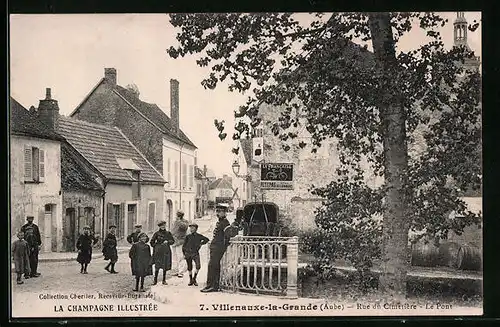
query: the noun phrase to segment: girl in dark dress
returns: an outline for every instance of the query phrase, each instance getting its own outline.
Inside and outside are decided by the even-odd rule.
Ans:
[[[18,239],[12,245],[12,253],[15,266],[15,271],[17,275],[17,284],[23,284],[22,277],[23,273],[28,279],[31,272],[30,270],[29,257],[29,247],[28,243],[24,239],[24,232],[21,231],[17,233]]]
[[[140,284],[140,291],[144,293],[144,281],[146,276],[152,275],[152,263],[151,250],[150,246],[146,243],[148,236],[144,233],[139,234],[139,242],[133,244],[129,252],[129,256],[131,260],[131,266],[132,274],[136,279],[136,285],[134,291],[139,291],[139,282]]]
[[[105,260],[111,260],[108,264],[104,269],[113,274],[119,273],[115,269],[115,264],[118,260],[117,247],[117,240],[115,235],[116,231],[116,226],[112,224],[109,228],[109,232],[106,237],[103,243],[103,247],[102,252]]]
[[[97,243],[97,239],[92,235],[90,233],[90,227],[85,226],[83,230],[83,234],[79,236],[76,246],[78,250],[77,262],[81,264],[81,268],[80,273],[87,274],[87,267],[91,260],[92,256],[92,247]]]
[[[171,270],[172,266],[172,252],[170,246],[175,243],[173,236],[170,232],[165,229],[166,222],[163,221],[158,224],[159,230],[154,233],[151,239],[151,245],[153,248],[153,260],[155,267],[155,275],[153,285],[156,285],[158,281],[159,270],[162,269],[163,271],[163,275],[162,284],[166,286],[166,274],[168,270]]]

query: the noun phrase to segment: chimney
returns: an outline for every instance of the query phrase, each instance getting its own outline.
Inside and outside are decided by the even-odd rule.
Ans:
[[[177,134],[178,134],[179,130],[179,82],[175,79],[171,79],[170,82],[170,92],[171,100],[170,98],[171,106],[171,112],[170,116],[172,123],[173,132]]]
[[[46,92],[46,98],[39,101],[38,113],[38,117],[48,126],[54,131],[57,131],[58,127],[59,113],[58,101],[51,98],[51,89],[47,87]]]
[[[104,69],[105,73],[104,77],[106,81],[106,82],[113,86],[116,86],[117,82],[117,76],[116,69],[114,68],[106,68]]]

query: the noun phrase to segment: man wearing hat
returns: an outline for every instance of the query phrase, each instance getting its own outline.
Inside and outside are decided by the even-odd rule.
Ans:
[[[116,233],[116,225],[113,224],[108,227],[109,231],[103,243],[103,247],[102,252],[105,260],[111,260],[104,269],[113,274],[119,273],[115,269],[115,264],[118,260],[117,245],[117,241],[115,233]]]
[[[187,269],[189,273],[190,280],[187,286],[198,286],[196,279],[198,271],[201,269],[201,265],[199,251],[202,245],[209,243],[209,239],[203,235],[197,233],[198,225],[194,223],[189,225],[191,234],[186,235],[182,248],[182,251],[187,264]],[[195,264],[195,270],[193,276],[193,260]]]
[[[31,216],[27,216],[27,223],[21,227],[21,231],[25,233],[26,237],[25,238],[29,245],[30,250],[29,255],[30,266],[31,272],[30,277],[39,277],[41,274],[37,272],[39,251],[41,247],[42,242],[41,241],[41,237],[38,226],[33,222],[35,217]],[[27,233],[27,229],[31,229],[31,232]]]
[[[229,206],[230,205],[223,203],[216,205],[216,214],[218,218],[213,234],[213,238],[210,244],[210,257],[208,265],[207,280],[206,287],[200,291],[203,292],[215,292],[219,291],[220,281],[220,262],[227,247],[228,241],[226,238],[225,230],[230,224],[226,217]]]
[[[178,269],[177,276],[181,278],[186,268],[183,254],[182,249],[183,243],[185,239],[189,225],[188,221],[184,218],[184,214],[182,211],[178,211],[176,216],[177,216],[173,226],[172,232],[175,242],[173,246],[173,254],[174,254]]]
[[[133,244],[139,242],[139,236],[142,232],[142,224],[136,223],[134,226],[135,230],[134,232],[127,236],[127,241],[131,244]],[[146,243],[149,242],[149,237],[146,235],[147,238]]]
[[[150,243],[153,248],[153,262],[155,266],[155,270],[154,279],[153,285],[156,285],[158,281],[159,270],[162,269],[163,271],[163,275],[162,284],[165,285],[167,284],[166,279],[166,274],[168,270],[171,270],[172,264],[172,252],[170,246],[175,243],[174,238],[170,232],[166,230],[166,221],[162,221],[158,223],[159,230],[154,233],[151,239]]]

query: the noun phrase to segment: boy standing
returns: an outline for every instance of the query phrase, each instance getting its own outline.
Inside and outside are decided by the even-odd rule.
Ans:
[[[17,275],[17,284],[23,284],[22,277],[23,273],[28,279],[30,274],[29,253],[29,247],[28,243],[24,239],[24,232],[20,231],[17,234],[18,239],[12,245],[12,253],[15,265],[15,271]]]
[[[109,232],[106,237],[103,243],[103,247],[102,252],[105,260],[111,260],[108,264],[104,269],[113,274],[119,273],[115,269],[115,264],[118,260],[117,245],[117,241],[115,233],[116,233],[116,225],[109,225]]]
[[[188,286],[198,286],[196,279],[198,271],[201,269],[201,265],[199,251],[202,245],[207,244],[209,240],[208,238],[202,235],[197,233],[198,227],[197,223],[189,224],[190,232],[192,232],[185,237],[182,249],[183,254],[187,264],[187,269],[189,273],[190,280]],[[193,276],[193,260],[195,264],[195,270]]]
[[[90,226],[84,226],[83,230],[83,234],[79,236],[76,246],[78,250],[77,262],[81,264],[81,268],[80,273],[87,274],[87,268],[92,258],[92,250],[93,246],[97,243],[97,239],[92,235],[90,233]]]
[[[152,263],[151,250],[150,246],[146,244],[148,237],[144,232],[138,235],[139,242],[133,244],[129,252],[129,256],[131,260],[131,265],[132,275],[135,276],[136,281],[136,285],[134,291],[144,292],[144,281],[146,276],[152,275]],[[139,282],[140,284],[140,290],[139,287]]]

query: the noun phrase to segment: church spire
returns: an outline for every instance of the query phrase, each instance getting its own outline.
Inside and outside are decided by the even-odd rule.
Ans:
[[[467,41],[467,34],[468,24],[463,12],[457,12],[457,16],[454,23],[454,46],[464,46],[469,47]]]

